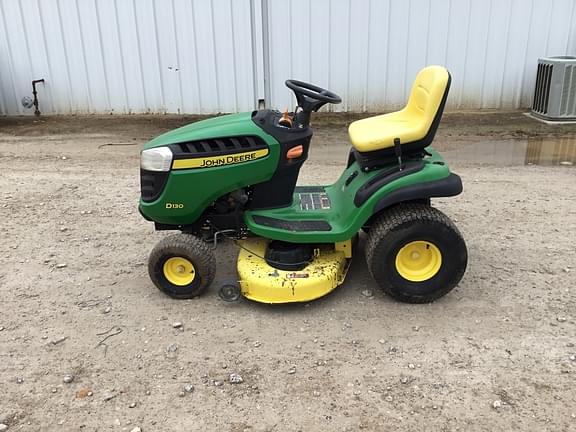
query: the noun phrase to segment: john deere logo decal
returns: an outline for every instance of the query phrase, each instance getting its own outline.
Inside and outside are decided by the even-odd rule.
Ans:
[[[260,150],[254,151],[233,154],[220,156],[216,156],[203,158],[183,159],[174,160],[173,165],[173,169],[183,169],[206,168],[218,166],[237,164],[254,160],[267,156],[269,152],[268,148]]]

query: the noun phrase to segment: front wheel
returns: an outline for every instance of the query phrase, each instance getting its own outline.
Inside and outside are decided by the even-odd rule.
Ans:
[[[465,271],[467,263],[467,251],[465,243],[459,231],[450,219],[440,211],[425,204],[401,204],[385,211],[371,226],[366,247],[366,258],[369,271],[380,287],[388,294],[398,300],[410,303],[429,303],[441,297],[453,289],[461,279]]]
[[[173,298],[184,299],[196,297],[203,293],[213,281],[216,269],[216,260],[212,249],[204,241],[190,234],[175,234],[164,238],[153,249],[149,258],[148,267],[150,278],[157,288]]]

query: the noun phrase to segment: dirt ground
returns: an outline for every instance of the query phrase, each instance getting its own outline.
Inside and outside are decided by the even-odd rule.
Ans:
[[[448,113],[436,139],[455,172],[463,177],[465,192],[457,198],[433,200],[435,205],[456,221],[469,247],[469,267],[458,288],[430,306],[397,303],[380,292],[369,276],[360,249],[345,283],[329,296],[308,304],[269,306],[243,301],[231,304],[220,301],[215,291],[219,280],[233,276],[236,251],[232,244],[219,247],[217,281],[203,298],[184,301],[171,300],[154,288],[146,273],[148,251],[163,236],[137,214],[139,145],[153,136],[196,118],[171,116],[13,118],[0,118],[0,422],[17,431],[160,431],[568,431],[576,431],[576,247],[575,159],[576,126],[546,126],[515,113]],[[311,157],[301,173],[301,183],[316,184],[333,181],[340,172],[347,150],[346,124],[350,116],[326,115],[319,118]],[[564,142],[561,158],[549,168],[519,157],[505,158],[497,153],[540,140]],[[229,384],[230,373],[241,374],[243,383]]]

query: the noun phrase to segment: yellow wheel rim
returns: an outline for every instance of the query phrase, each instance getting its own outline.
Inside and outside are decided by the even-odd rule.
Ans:
[[[438,272],[442,263],[442,255],[439,249],[432,243],[424,241],[413,241],[401,248],[397,254],[395,262],[397,272],[405,279],[414,282],[420,282],[428,280],[435,276]]]
[[[185,286],[190,284],[195,278],[195,269],[193,264],[188,259],[181,257],[174,257],[167,259],[163,266],[163,272],[165,277],[171,284],[179,286]]]

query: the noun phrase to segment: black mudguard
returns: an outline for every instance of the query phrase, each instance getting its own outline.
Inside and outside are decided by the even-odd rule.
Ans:
[[[449,176],[443,179],[409,186],[396,190],[387,195],[378,201],[373,209],[373,215],[391,206],[402,202],[419,200],[440,197],[448,197],[455,196],[461,193],[463,189],[462,182],[458,175],[451,173]]]

